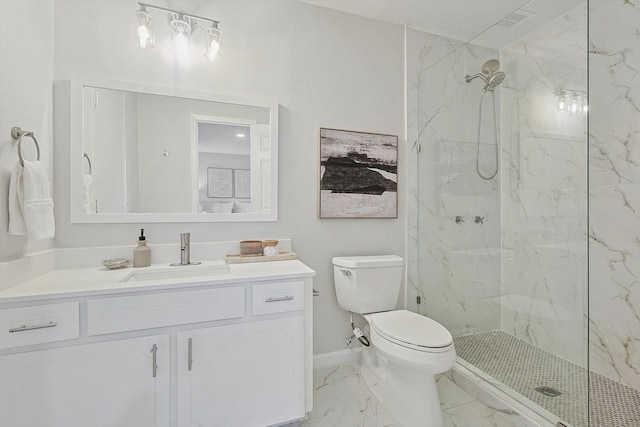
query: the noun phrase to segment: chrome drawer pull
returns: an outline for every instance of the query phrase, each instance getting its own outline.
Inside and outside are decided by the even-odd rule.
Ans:
[[[157,367],[158,369],[157,362],[157,352],[158,348],[156,344],[153,344],[152,348],[150,352],[152,353],[152,377],[155,378],[157,377]]]
[[[9,329],[9,333],[21,332],[25,331],[41,329],[56,327],[57,323],[52,321],[46,324],[34,325],[31,326],[23,325],[19,327]]]
[[[294,300],[294,296],[284,296],[282,297],[269,297],[265,298],[264,302],[266,303],[283,301],[287,301]]]

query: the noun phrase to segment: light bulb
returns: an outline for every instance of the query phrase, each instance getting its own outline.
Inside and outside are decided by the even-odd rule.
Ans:
[[[150,33],[146,25],[142,24],[138,26],[137,34],[138,36],[138,43],[140,47],[145,48],[146,48],[148,41],[149,43]]]
[[[172,33],[172,48],[176,50],[177,54],[183,57],[187,57],[190,52],[190,47],[191,25],[185,20],[178,18],[176,18],[170,21],[170,26]]]

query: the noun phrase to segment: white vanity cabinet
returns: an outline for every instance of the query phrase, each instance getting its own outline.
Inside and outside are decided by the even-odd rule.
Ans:
[[[304,417],[312,408],[312,271],[297,261],[291,261],[296,274],[291,274],[282,260],[271,275],[259,276],[249,267],[247,277],[219,278],[204,282],[160,285],[131,290],[118,285],[106,291],[58,295],[50,292],[41,298],[8,299],[0,295],[0,427],[189,427],[194,426],[261,427],[284,424]]]
[[[0,356],[0,425],[10,427],[158,427],[169,426],[170,391],[169,372],[169,335],[147,337],[65,347]]]
[[[178,413],[180,426],[212,427],[216,426],[243,427],[262,427],[305,417],[304,343],[304,319],[302,315],[188,331],[178,333]]]

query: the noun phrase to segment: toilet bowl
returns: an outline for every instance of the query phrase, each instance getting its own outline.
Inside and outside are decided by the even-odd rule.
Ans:
[[[455,362],[456,356],[451,335],[443,326],[429,318],[404,310],[399,310],[365,315],[370,327],[371,347],[366,349],[361,368],[361,376],[370,391],[382,403],[393,418],[405,427],[442,427],[440,403],[435,376],[452,368]]]
[[[334,278],[339,305],[348,310],[362,315],[369,324],[371,346],[363,348],[361,376],[367,387],[393,418],[405,427],[442,427],[442,418],[435,376],[452,368],[456,358],[452,335],[446,328],[430,318],[405,310],[394,310],[400,286],[403,258],[392,256],[352,257],[333,258]]]

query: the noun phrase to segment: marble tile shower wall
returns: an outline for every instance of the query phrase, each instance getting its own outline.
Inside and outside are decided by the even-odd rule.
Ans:
[[[589,315],[590,369],[640,391],[640,1],[618,0],[590,0],[590,25],[589,86],[590,94],[589,238],[589,274],[590,298]]]
[[[562,88],[586,93],[586,3],[502,49],[502,62],[507,75],[502,93],[503,100],[502,119],[503,126],[501,184],[503,249],[505,254],[502,265],[502,306],[501,329],[514,336],[581,366],[586,366],[586,295],[587,149],[586,114],[559,111],[555,91]]]

